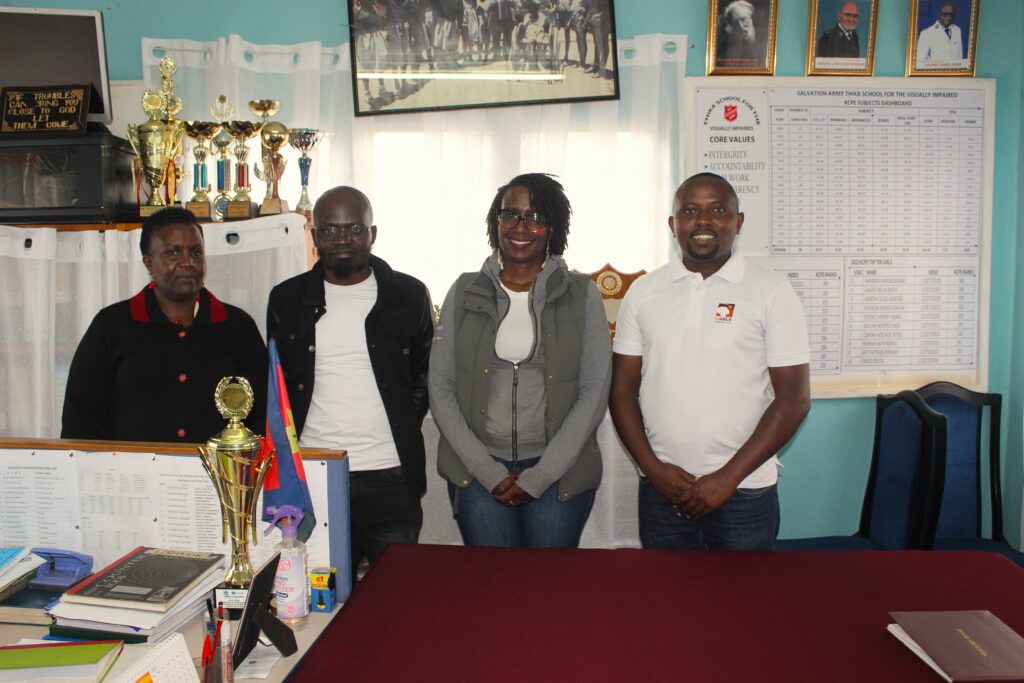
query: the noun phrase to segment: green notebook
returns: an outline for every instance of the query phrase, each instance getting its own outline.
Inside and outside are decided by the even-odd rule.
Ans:
[[[123,640],[109,641],[70,643],[59,642],[51,644],[17,645],[0,647],[0,680],[16,680],[7,675],[14,670],[36,670],[54,674],[53,680],[100,680],[112,666],[123,647]]]

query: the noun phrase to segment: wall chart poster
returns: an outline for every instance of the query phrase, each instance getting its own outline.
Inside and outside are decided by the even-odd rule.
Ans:
[[[805,306],[810,334],[816,395],[855,395],[895,386],[915,387],[939,377],[976,387],[984,385],[987,350],[990,207],[992,83],[980,81],[948,87],[913,87],[894,79],[844,79],[833,86],[801,79],[798,85],[779,87],[694,87],[692,93],[695,127],[690,172],[710,171],[726,177],[735,186],[746,220],[738,245],[747,255],[788,276]]]

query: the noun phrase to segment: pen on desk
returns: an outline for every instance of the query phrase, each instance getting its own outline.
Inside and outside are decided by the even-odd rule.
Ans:
[[[216,626],[214,632],[214,652],[221,645],[220,641],[220,637],[223,620],[223,605],[218,605],[218,613],[216,621]]]
[[[210,634],[208,632],[204,639],[201,662],[204,669],[211,663],[212,657],[212,643]]]

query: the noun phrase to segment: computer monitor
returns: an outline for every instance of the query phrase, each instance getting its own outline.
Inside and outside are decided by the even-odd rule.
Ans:
[[[96,88],[90,103],[88,120],[106,125],[112,123],[112,114],[102,13],[95,10],[71,10],[0,7],[0,87],[19,86],[46,86],[72,84],[91,84]]]

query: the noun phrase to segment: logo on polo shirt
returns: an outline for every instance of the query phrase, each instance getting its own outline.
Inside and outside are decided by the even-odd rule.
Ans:
[[[716,308],[714,319],[716,323],[731,323],[733,319],[735,304],[731,303],[719,303]]]

